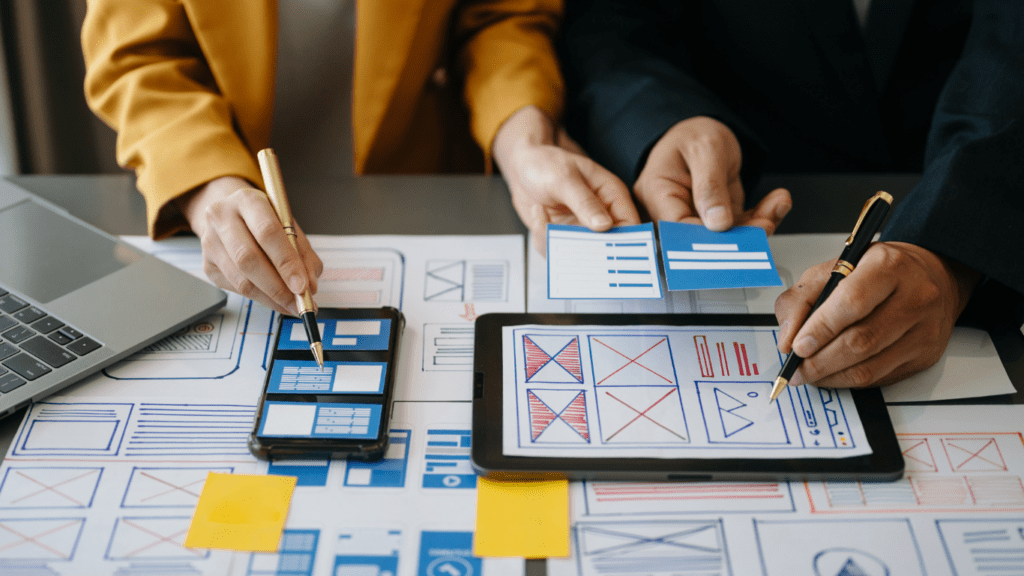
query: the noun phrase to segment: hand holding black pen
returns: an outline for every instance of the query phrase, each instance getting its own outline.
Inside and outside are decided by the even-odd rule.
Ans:
[[[808,315],[808,320],[827,299],[842,279],[852,273],[883,223],[893,200],[890,194],[879,191],[865,203],[859,218],[846,242],[844,249],[832,270],[829,279]],[[784,363],[779,375],[774,382],[769,401],[774,401],[785,388],[804,359],[792,351]]]
[[[287,198],[279,165],[276,155],[269,147],[258,152],[257,156],[269,200],[275,211],[290,242],[297,252],[299,252],[296,232]],[[300,315],[303,321],[311,351],[319,367],[323,370],[323,348],[315,313],[315,309],[309,287],[301,294],[296,294],[296,304]]]

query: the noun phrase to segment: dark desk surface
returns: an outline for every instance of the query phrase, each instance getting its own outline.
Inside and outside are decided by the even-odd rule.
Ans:
[[[289,180],[288,189],[294,215],[307,233],[320,234],[520,234],[526,231],[514,211],[501,177],[475,176],[374,176],[324,182]],[[764,178],[757,195],[782,185],[790,189],[795,205],[777,233],[848,233],[865,200],[877,190],[887,190],[899,202],[917,182],[917,175],[779,175]],[[21,176],[8,179],[64,208],[80,218],[112,234],[145,235],[144,204],[131,176]],[[1010,377],[1019,391],[1014,395],[971,400],[957,403],[1024,403],[1024,337],[1016,327],[998,332],[990,332]],[[0,455],[4,455],[21,419],[19,414],[0,421]]]

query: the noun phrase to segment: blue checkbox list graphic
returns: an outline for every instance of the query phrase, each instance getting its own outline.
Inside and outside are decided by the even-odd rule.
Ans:
[[[660,221],[658,225],[661,247],[669,290],[693,290],[777,286],[782,284],[768,245],[766,233],[763,229],[751,226],[739,226],[724,232],[713,232],[700,225]]]

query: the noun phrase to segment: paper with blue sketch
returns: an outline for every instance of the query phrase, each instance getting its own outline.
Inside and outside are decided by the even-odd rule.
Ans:
[[[774,262],[765,231],[755,226],[738,226],[724,232],[713,232],[701,225],[661,221],[657,225],[665,267],[668,290],[694,290],[740,288],[764,286],[781,286],[782,282]]]
[[[850,392],[805,386],[787,388],[777,402],[769,402],[770,389],[783,360],[776,347],[776,330],[770,327],[586,326],[552,326],[530,325],[503,328],[504,412],[503,451],[506,455],[527,456],[702,458],[842,458],[872,453]]]
[[[599,299],[614,298],[643,299],[661,299],[662,293],[653,223],[618,227],[602,233],[591,232],[587,227],[549,224],[547,229],[548,273],[548,297],[554,299],[577,298]]]

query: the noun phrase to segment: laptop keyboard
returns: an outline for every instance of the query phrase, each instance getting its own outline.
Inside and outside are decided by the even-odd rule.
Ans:
[[[69,364],[101,347],[102,345],[48,313],[0,287],[0,394],[8,393],[58,368]]]

